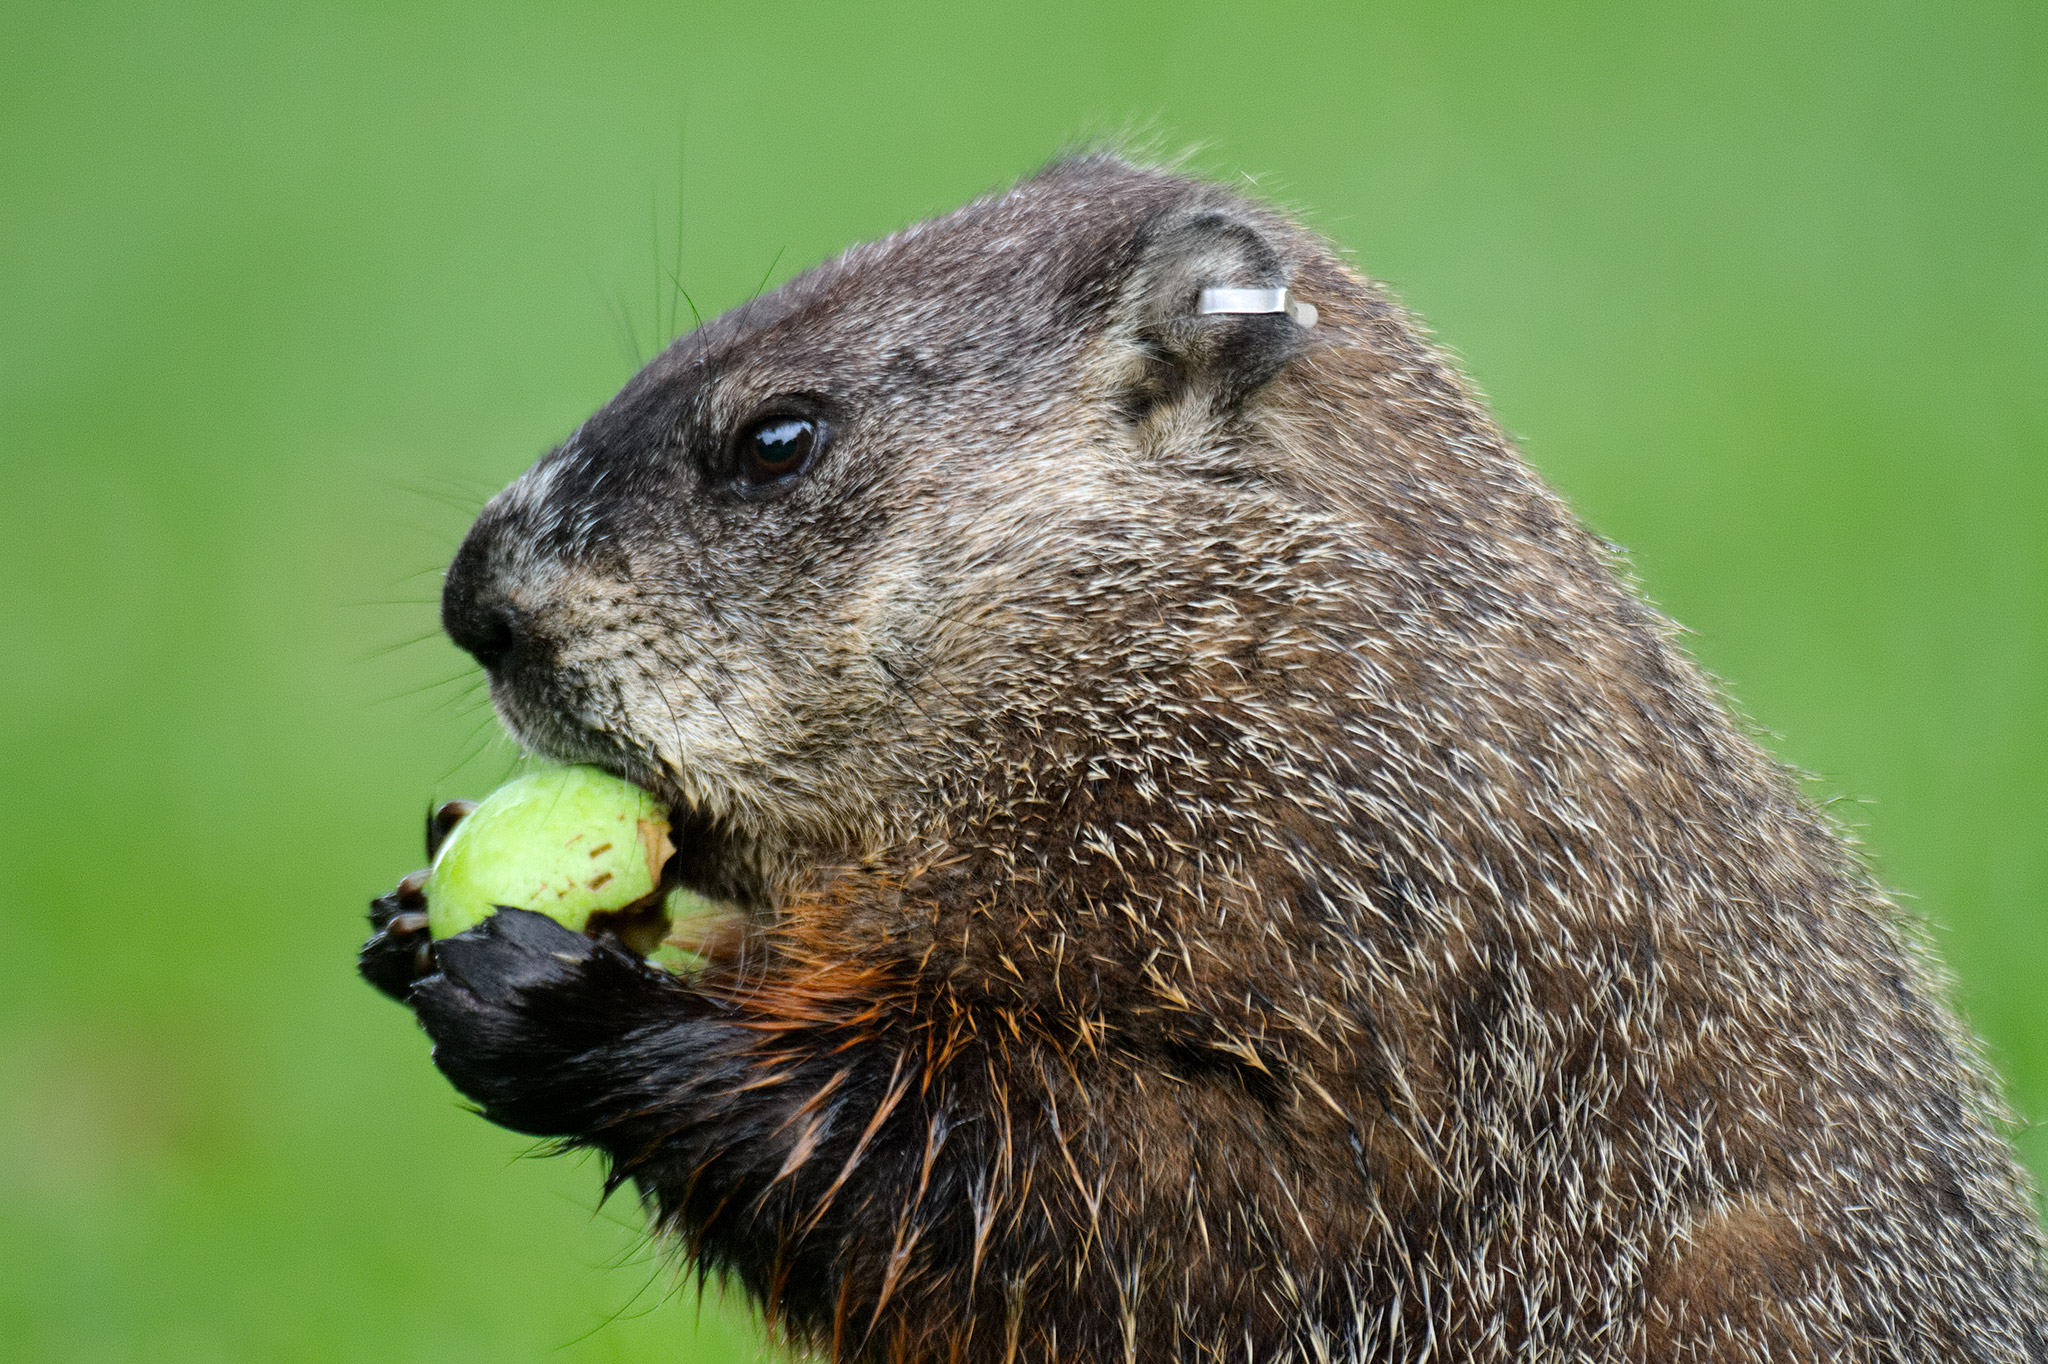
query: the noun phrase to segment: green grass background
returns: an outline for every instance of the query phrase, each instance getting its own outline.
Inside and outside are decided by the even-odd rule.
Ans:
[[[680,1289],[641,1246],[630,1207],[596,1211],[597,1170],[548,1160],[461,1110],[407,1016],[352,977],[364,899],[416,864],[427,798],[483,791],[511,767],[463,658],[432,634],[437,573],[476,505],[599,404],[682,315],[663,273],[672,263],[707,314],[825,255],[1017,176],[1074,136],[1140,126],[1298,207],[1416,306],[1469,365],[1533,460],[1613,539],[1746,709],[1859,828],[1884,875],[1926,913],[2025,1115],[2048,1119],[2048,791],[2048,7],[2027,3],[1380,4],[915,6],[101,5],[10,0],[0,12],[0,1283],[0,1354],[35,1360],[744,1360],[759,1348],[745,1312]]]

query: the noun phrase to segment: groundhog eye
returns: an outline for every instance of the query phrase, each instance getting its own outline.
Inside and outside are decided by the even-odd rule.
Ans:
[[[784,480],[800,472],[810,458],[818,442],[818,426],[813,420],[800,417],[772,417],[759,422],[745,432],[739,443],[739,474],[745,482],[758,485]]]

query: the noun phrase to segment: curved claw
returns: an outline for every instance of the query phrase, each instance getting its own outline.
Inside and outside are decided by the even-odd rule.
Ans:
[[[446,801],[430,811],[426,817],[425,836],[426,855],[430,861],[435,858],[441,845],[457,824],[477,808],[478,801],[463,799]]]
[[[369,918],[373,933],[358,952],[358,970],[365,980],[386,995],[403,1003],[409,999],[413,983],[438,969],[428,928],[423,889],[426,872],[416,872],[402,880],[394,891],[370,902]]]

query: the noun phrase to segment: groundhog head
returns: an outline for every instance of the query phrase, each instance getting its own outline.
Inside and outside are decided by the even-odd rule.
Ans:
[[[1060,729],[1061,719],[1118,707],[1112,677],[1130,672],[1128,616],[1157,611],[1165,580],[1211,577],[1218,538],[1270,535],[1261,499],[1304,499],[1329,471],[1301,467],[1266,427],[1276,378],[1334,332],[1310,311],[1203,311],[1205,289],[1314,292],[1337,269],[1324,248],[1269,213],[1216,189],[1105,159],[1085,159],[817,268],[679,340],[478,517],[446,580],[445,627],[488,668],[495,704],[515,735],[543,755],[609,766],[694,812],[690,844],[707,890],[750,900],[794,866],[860,854],[959,805],[934,791],[992,760],[984,742],[995,730]],[[1170,670],[1230,646],[1187,619],[1155,635],[1149,665]]]

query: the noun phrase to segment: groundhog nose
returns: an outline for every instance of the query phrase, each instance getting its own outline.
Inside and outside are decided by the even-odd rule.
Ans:
[[[497,671],[516,651],[519,641],[517,622],[510,608],[498,603],[478,609],[468,609],[453,615],[444,612],[444,625],[456,644],[471,654],[488,671]]]
[[[453,642],[476,658],[487,671],[496,672],[519,650],[525,631],[519,614],[502,591],[495,587],[480,555],[466,543],[446,574],[441,606],[442,626]]]

